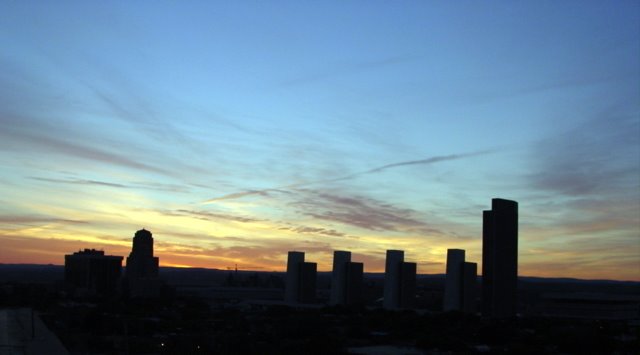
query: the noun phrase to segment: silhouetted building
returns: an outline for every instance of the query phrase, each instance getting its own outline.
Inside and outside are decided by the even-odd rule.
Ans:
[[[384,294],[383,307],[387,309],[412,308],[415,300],[416,280],[416,263],[404,263],[404,251],[398,250],[387,250],[385,265]]]
[[[355,263],[351,262],[351,252],[345,251],[334,251],[333,267],[331,284],[330,305],[350,305],[360,303],[362,298],[363,267],[363,263]]]
[[[304,252],[293,251],[289,251],[288,253],[285,290],[285,302],[290,303],[297,303],[299,300],[299,293],[300,285],[299,287],[300,273],[300,264],[304,262],[305,254]]]
[[[399,303],[398,308],[412,308],[415,306],[416,288],[417,282],[416,278],[417,272],[417,264],[412,262],[402,262],[400,265],[400,290]]]
[[[143,228],[134,234],[132,250],[127,260],[126,269],[127,284],[130,297],[155,297],[159,296],[161,283],[158,278],[159,258],[154,256],[152,233]]]
[[[444,311],[462,311],[471,313],[475,313],[476,309],[476,294],[477,264],[473,263],[465,262],[465,250],[457,249],[448,249],[447,254],[445,289],[443,308]]]
[[[483,244],[482,299],[482,313],[486,316],[501,318],[515,316],[517,303],[516,296],[517,292],[518,240],[518,202],[494,198],[492,202],[492,210],[483,211]]]
[[[316,295],[317,263],[304,262],[305,252],[291,251],[288,252],[287,269],[285,292],[285,302],[290,304],[305,303],[311,303],[315,302]]]
[[[468,262],[464,262],[462,269],[462,306],[461,311],[468,313],[476,313],[477,311],[476,301],[477,295],[477,263]]]
[[[303,262],[299,264],[300,272],[299,287],[300,285],[299,294],[299,303],[314,303],[316,300],[317,269],[317,264],[310,262]]]
[[[152,233],[143,228],[143,229],[136,232],[133,239],[133,245],[132,250],[128,258],[127,258],[126,271],[128,277],[158,277],[159,258],[154,256],[153,245],[154,239],[153,241]]]
[[[363,263],[357,262],[346,262],[346,305],[354,305],[363,303]]]
[[[394,309],[399,307],[400,287],[400,265],[404,259],[404,251],[398,250],[387,250],[386,255],[385,266],[384,289],[383,307],[387,309]]]
[[[351,261],[351,252],[345,251],[334,251],[332,275],[331,282],[330,305],[346,304],[346,263]]]
[[[76,252],[70,255],[65,255],[65,282],[69,285],[79,288],[85,289],[90,292],[99,294],[108,295],[116,293],[119,279],[121,275],[122,263],[123,257],[117,256],[104,255],[104,251],[92,249],[85,249],[82,251]]]
[[[457,249],[447,249],[447,255],[445,288],[443,310],[446,311],[461,310],[462,306],[462,289],[463,285],[462,282],[463,272],[462,270],[465,259],[465,250]]]

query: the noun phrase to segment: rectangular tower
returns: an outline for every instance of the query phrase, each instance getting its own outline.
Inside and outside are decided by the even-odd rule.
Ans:
[[[416,286],[416,282],[417,264],[412,262],[400,262],[400,291],[399,308],[412,308],[415,306]]]
[[[387,250],[386,255],[385,269],[384,286],[384,294],[383,305],[385,309],[396,309],[400,307],[400,273],[401,264],[404,260],[404,251],[398,250]]]
[[[462,306],[462,292],[463,264],[465,261],[465,250],[457,249],[448,249],[447,252],[446,277],[445,282],[445,289],[443,307],[443,311],[448,311],[461,310]]]
[[[477,264],[470,262],[464,262],[462,265],[462,296],[461,311],[468,313],[476,313],[476,300],[477,278]]]
[[[483,212],[483,226],[482,233],[483,237],[482,252],[482,272],[481,311],[484,316],[491,316],[492,310],[491,304],[493,288],[493,254],[494,256],[493,245],[494,240],[493,235],[493,213],[491,210],[487,210]]]
[[[483,315],[500,318],[515,316],[517,310],[518,240],[518,205],[516,201],[494,198],[492,202],[492,210],[483,212]]]
[[[346,275],[346,295],[345,304],[349,306],[352,305],[361,304],[363,301],[363,263],[355,262],[347,262],[345,267]]]
[[[116,293],[120,279],[122,270],[122,263],[123,257],[117,256],[104,255],[104,251],[92,249],[86,249],[69,255],[65,255],[65,283],[72,286],[85,289],[92,293],[107,295],[112,295]]]
[[[347,278],[346,267],[347,263],[351,261],[351,252],[345,251],[334,251],[333,266],[331,284],[330,305],[346,304],[347,294],[346,296]]]
[[[299,296],[298,303],[314,303],[316,300],[316,291],[317,269],[317,264],[310,262],[303,262],[299,264]]]
[[[300,264],[304,262],[305,256],[305,252],[292,251],[288,251],[287,268],[286,276],[285,293],[285,302],[290,303],[297,303],[299,299],[299,293],[300,285],[299,287],[300,273]]]

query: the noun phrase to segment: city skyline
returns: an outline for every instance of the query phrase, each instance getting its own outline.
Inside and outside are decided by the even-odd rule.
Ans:
[[[162,266],[285,271],[287,250],[300,250],[323,271],[331,271],[334,250],[350,250],[366,272],[385,272],[385,250],[402,249],[422,274],[445,274],[447,249],[464,249],[467,259],[482,269],[482,212],[494,196],[519,201],[518,275],[640,281],[640,42],[638,38],[640,4],[631,1],[603,2],[457,3],[410,2],[404,6],[375,2],[301,4],[285,1],[276,7],[258,3],[216,4],[205,2],[182,4],[137,2],[130,4],[70,2],[41,3],[26,1],[0,3],[0,65],[0,197],[0,263],[64,264],[63,254],[86,248],[107,249],[111,255],[129,255],[132,231],[146,228],[154,232],[154,249]]]

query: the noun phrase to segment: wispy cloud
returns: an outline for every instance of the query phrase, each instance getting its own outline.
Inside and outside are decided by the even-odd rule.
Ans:
[[[302,226],[289,226],[285,227],[280,227],[279,230],[286,230],[291,231],[296,233],[316,235],[320,235],[334,237],[345,237],[346,234],[337,231],[333,229],[329,229],[316,227]]]
[[[263,189],[261,190],[250,190],[234,193],[229,194],[222,196],[213,198],[203,202],[205,204],[213,203],[213,202],[225,200],[242,198],[242,197],[255,195],[264,196],[268,196],[269,192],[278,191],[278,189]]]
[[[73,68],[54,61],[52,63],[66,78],[74,78],[84,87],[87,95],[61,94],[68,89],[58,90],[40,76],[32,75],[22,63],[11,63],[19,73],[7,74],[6,81],[0,82],[0,103],[0,121],[3,125],[0,135],[0,148],[18,151],[22,154],[33,152],[67,156],[175,177],[181,175],[178,170],[188,170],[198,174],[209,173],[201,164],[190,164],[182,159],[176,159],[170,150],[162,150],[167,144],[174,143],[174,147],[185,147],[194,148],[194,141],[182,133],[173,117],[174,112],[167,112],[169,105],[153,96],[153,92],[143,85],[137,85],[133,79],[99,60],[92,61],[87,58],[79,58],[86,61],[100,73],[87,84],[86,78]],[[130,127],[114,122],[114,118],[130,124]],[[166,153],[162,159],[158,159],[158,152]],[[149,149],[149,144],[155,145],[153,149]],[[3,64],[8,61],[0,59]]]
[[[204,211],[196,211],[190,210],[180,209],[175,211],[183,215],[186,215],[205,220],[211,220],[211,219],[232,221],[244,223],[258,222],[262,220],[253,218],[234,215]]]
[[[425,159],[406,161],[388,164],[360,172],[347,175],[324,179],[295,184],[287,185],[276,188],[249,190],[225,195],[209,199],[203,202],[203,204],[209,204],[224,200],[235,199],[253,195],[267,196],[271,192],[284,192],[291,189],[299,188],[318,184],[334,182],[353,179],[363,175],[378,173],[389,169],[414,165],[428,165],[446,161],[456,160],[474,157],[488,154],[496,152],[496,150],[482,150],[468,153],[429,157]]]
[[[146,164],[106,150],[71,141],[70,139],[61,139],[48,136],[46,132],[34,132],[26,130],[8,127],[0,132],[0,136],[6,142],[14,142],[13,149],[17,146],[25,147],[27,149],[33,149],[33,147],[38,147],[50,153],[56,153],[88,160],[101,162],[120,166],[128,168],[170,176],[176,175],[173,172],[151,165]]]
[[[173,123],[157,112],[155,107],[146,100],[144,96],[140,94],[146,91],[141,87],[136,87],[126,79],[121,78],[121,74],[116,71],[117,70],[102,68],[110,73],[105,84],[107,84],[114,87],[118,94],[115,94],[110,90],[92,84],[84,83],[89,90],[94,93],[95,97],[99,99],[112,114],[113,116],[129,123],[136,127],[139,132],[149,135],[155,139],[169,140],[185,144],[189,141]],[[113,78],[119,78],[117,81]]]
[[[408,209],[398,208],[386,203],[382,203],[371,198],[359,196],[341,196],[331,193],[303,190],[305,198],[294,204],[303,213],[316,219],[348,225],[374,231],[409,232],[428,235],[443,235],[443,232],[417,217],[415,211]]]
[[[55,178],[47,178],[34,176],[29,178],[34,180],[53,183],[77,185],[90,185],[108,187],[126,189],[142,189],[162,191],[181,192],[185,192],[188,190],[183,186],[171,184],[152,183],[154,182],[136,183],[124,184],[104,181],[88,179],[64,178],[65,179]]]
[[[407,161],[389,164],[379,167],[360,173],[361,174],[367,174],[380,172],[387,169],[398,167],[414,165],[427,165],[439,162],[455,160],[489,154],[490,153],[496,152],[496,150],[485,150],[481,151],[462,154],[457,154],[442,156],[437,156],[419,160]]]
[[[640,172],[640,119],[619,114],[615,112],[606,112],[600,117],[586,122],[580,126],[539,143],[534,148],[534,158],[537,163],[537,171],[529,176],[536,188],[564,196],[577,197],[598,194],[627,194],[623,191],[613,191],[619,189],[637,192],[640,187],[640,181],[636,178]]]
[[[26,215],[5,215],[0,217],[0,223],[7,224],[27,225],[40,224],[54,223],[73,224],[83,224],[87,223],[86,221],[52,217],[48,216]]]
[[[60,179],[50,178],[34,177],[30,177],[31,179],[39,181],[55,183],[71,184],[78,185],[93,185],[110,187],[121,188],[129,188],[131,187],[126,185],[120,184],[94,180],[76,179]]]
[[[525,256],[525,267],[529,273],[543,276],[555,274],[561,269],[565,275],[578,275],[585,277],[583,270],[590,270],[591,277],[637,278],[637,269],[623,269],[623,258],[633,255],[636,260],[640,249],[638,242],[638,232],[640,225],[640,131],[640,119],[627,104],[615,105],[568,131],[561,132],[534,145],[532,151],[532,172],[527,177],[527,189],[535,191],[535,200],[527,200],[528,208],[522,212],[535,216],[535,222],[530,218],[523,218],[526,243],[534,247],[531,256]],[[549,262],[550,258],[568,260],[567,262]],[[609,264],[614,258],[616,262]]]

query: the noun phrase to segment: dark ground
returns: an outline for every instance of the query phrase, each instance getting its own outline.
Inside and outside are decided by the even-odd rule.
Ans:
[[[487,320],[475,315],[440,313],[444,280],[443,275],[418,275],[418,311],[384,311],[375,306],[381,296],[383,279],[381,274],[365,274],[365,296],[368,307],[344,308],[333,307],[291,308],[272,302],[256,302],[262,293],[272,295],[283,290],[282,273],[233,272],[224,270],[161,268],[161,276],[167,283],[160,298],[153,300],[133,300],[122,298],[78,297],[62,286],[63,266],[0,265],[0,307],[34,307],[71,353],[78,354],[146,353],[169,354],[201,353],[206,354],[312,354],[345,353],[348,349],[366,346],[386,345],[407,347],[427,353],[463,354],[476,352],[534,354],[638,354],[639,320],[616,320],[570,319],[538,315],[545,293],[579,293],[639,296],[640,283],[562,279],[519,278],[519,300],[522,317],[506,320]],[[328,293],[329,273],[321,273],[318,278],[318,295],[321,300]],[[226,298],[204,297],[210,290],[218,296],[223,289]]]

